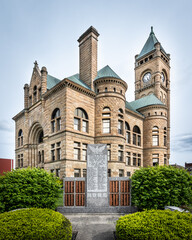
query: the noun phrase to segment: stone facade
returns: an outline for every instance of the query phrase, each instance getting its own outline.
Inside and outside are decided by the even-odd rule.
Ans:
[[[170,55],[162,51],[160,43],[156,43],[154,48],[142,56],[136,55],[135,62],[135,101],[128,103],[126,100],[125,95],[127,88],[127,83],[120,78],[109,66],[97,71],[97,38],[99,35],[95,28],[91,27],[79,38],[80,58],[80,74],[59,80],[49,75],[47,70],[44,66],[40,71],[37,62],[35,62],[31,79],[30,85],[25,84],[24,89],[24,109],[13,118],[15,120],[16,168],[35,167],[43,168],[54,173],[60,177],[84,177],[86,174],[86,153],[88,144],[107,144],[108,152],[108,173],[110,177],[127,176],[131,176],[134,171],[140,167],[145,166],[160,165],[169,164],[170,150],[170,71],[169,61]],[[143,79],[146,73],[150,73],[151,78],[146,84]],[[164,79],[162,80],[162,71]]]

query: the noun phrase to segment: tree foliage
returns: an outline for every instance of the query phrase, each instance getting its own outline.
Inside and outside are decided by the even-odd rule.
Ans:
[[[150,211],[145,210],[145,211],[127,215],[119,218],[116,225],[116,233],[119,240],[125,240],[129,239],[140,240],[147,240],[151,239],[162,240],[187,240],[192,239],[192,214],[188,213],[182,213],[177,211],[163,210],[148,210]]]
[[[11,172],[7,172],[5,175],[0,177],[0,212],[9,211],[14,209],[23,208],[29,208],[33,207],[44,208],[50,208],[55,209],[55,203],[58,197],[60,185],[56,178],[53,174],[48,173],[42,169],[35,168],[31,169],[29,168],[27,169],[18,169]]]
[[[14,211],[2,213],[0,215],[0,240],[6,240],[4,239],[11,240],[31,240],[44,239],[49,240],[54,239],[61,240],[67,240],[71,239],[72,235],[72,227],[70,221],[61,214],[50,209],[28,208],[30,209],[22,209]]]
[[[171,206],[178,206],[187,205],[192,202],[192,177],[185,170],[172,167],[164,166],[154,167],[142,168],[134,173],[132,177],[132,204],[136,206],[140,209],[164,209],[164,206],[168,205]]]

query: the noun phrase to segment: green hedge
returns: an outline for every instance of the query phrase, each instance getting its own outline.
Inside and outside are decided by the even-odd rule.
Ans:
[[[186,170],[176,168],[167,166],[162,166],[160,167],[152,167],[142,168],[134,173],[132,177],[132,205],[138,206],[138,209],[164,209],[164,206],[168,205],[171,206],[177,206],[179,207],[183,205],[189,205],[192,201],[192,178]]]
[[[116,233],[119,240],[125,240],[129,239],[140,240],[154,240],[152,239],[159,240],[187,240],[192,239],[192,215],[189,213],[182,213],[177,211],[163,210],[148,210],[136,213],[123,216],[118,219],[116,226]]]
[[[18,169],[11,172],[7,172],[4,176],[0,176],[0,212],[8,211],[20,208],[28,208],[32,207],[43,208],[48,208],[55,209],[55,204],[58,198],[60,189],[60,185],[57,178],[53,174],[49,173],[42,169],[35,168],[31,169],[30,168],[26,169]]]
[[[0,214],[0,240],[31,240],[35,239],[48,240],[52,239],[61,240],[59,239],[66,240],[70,240],[72,237],[72,227],[70,221],[61,214],[50,209],[28,208],[30,209],[23,209],[4,213]]]

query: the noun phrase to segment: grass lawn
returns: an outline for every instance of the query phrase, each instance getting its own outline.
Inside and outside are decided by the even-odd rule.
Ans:
[[[63,189],[61,189],[59,193],[59,197],[56,202],[56,208],[62,206],[63,206]]]

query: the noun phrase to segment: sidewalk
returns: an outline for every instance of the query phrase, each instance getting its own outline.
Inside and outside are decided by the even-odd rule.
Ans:
[[[65,215],[71,222],[73,231],[78,231],[77,237],[76,240],[113,240],[114,236],[113,232],[115,231],[116,222],[119,218],[119,217],[125,215],[123,214],[103,214],[99,213],[89,214],[85,214],[81,213],[79,214],[75,213],[77,214],[65,214]]]

